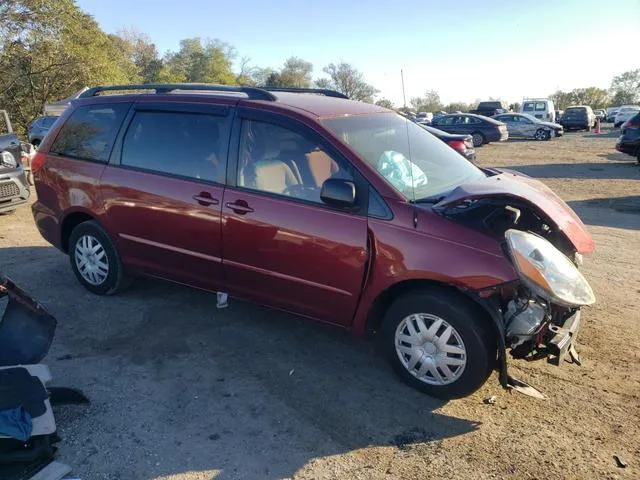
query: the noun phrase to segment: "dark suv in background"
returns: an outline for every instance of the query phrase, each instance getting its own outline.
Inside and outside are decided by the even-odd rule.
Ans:
[[[507,386],[506,347],[522,355],[548,356],[556,365],[571,352],[580,321],[581,307],[596,301],[588,284],[576,267],[582,254],[594,250],[593,240],[575,213],[542,183],[517,173],[478,168],[421,127],[391,111],[370,104],[351,101],[339,93],[326,90],[289,91],[204,85],[146,85],[91,88],[70,106],[43,141],[32,165],[38,196],[32,213],[43,237],[68,255],[76,278],[93,294],[113,294],[126,286],[132,275],[150,275],[211,291],[219,291],[345,328],[358,335],[376,331],[392,366],[406,383],[434,396],[449,398],[467,395],[482,385],[494,368],[499,368],[502,385]],[[148,92],[143,94],[103,95],[120,90]]]
[[[585,130],[589,131],[595,126],[596,118],[594,113],[590,106],[571,106],[566,109],[559,122],[566,131],[573,130]]]

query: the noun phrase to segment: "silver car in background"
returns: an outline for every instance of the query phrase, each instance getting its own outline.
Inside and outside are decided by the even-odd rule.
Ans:
[[[493,116],[493,118],[506,124],[510,138],[522,138],[540,140],[548,140],[555,136],[560,136],[564,134],[564,130],[562,126],[558,124],[550,122],[545,122],[536,118],[532,115],[520,113],[504,113]]]

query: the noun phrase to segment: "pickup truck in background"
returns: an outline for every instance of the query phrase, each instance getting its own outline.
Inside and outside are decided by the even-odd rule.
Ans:
[[[13,212],[17,207],[27,202],[30,195],[29,185],[25,171],[22,162],[23,157],[27,159],[27,154],[26,145],[21,142],[13,131],[9,117],[6,111],[0,109],[0,214]]]
[[[485,101],[479,103],[476,110],[472,110],[468,113],[482,115],[487,117],[491,117],[497,114],[504,113],[509,111],[508,105],[504,104],[503,102],[497,101]]]

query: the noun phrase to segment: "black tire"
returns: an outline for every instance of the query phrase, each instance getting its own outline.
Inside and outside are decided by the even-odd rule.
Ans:
[[[95,221],[87,221],[76,226],[72,232],[69,239],[68,250],[71,267],[78,280],[86,289],[95,294],[100,295],[112,295],[125,289],[131,284],[131,279],[125,272],[118,252],[115,244],[105,230]],[[85,279],[80,272],[78,266],[75,253],[77,243],[82,237],[87,235],[96,239],[101,245],[107,257],[108,271],[106,278],[100,284],[96,285],[92,284]]]
[[[472,138],[473,146],[475,147],[479,147],[486,143],[486,137],[480,132],[475,132],[473,133],[472,134]]]
[[[548,140],[548,132],[546,132],[547,134],[547,136],[545,136],[545,131],[543,128],[539,128],[534,135],[534,139],[538,141]]]
[[[544,141],[548,141],[552,138],[552,134],[551,131],[548,130],[545,132]]]
[[[399,297],[386,312],[380,332],[380,339],[386,356],[397,375],[408,385],[431,396],[442,399],[450,399],[468,396],[483,385],[497,364],[497,344],[494,331],[483,311],[470,300],[460,294],[444,289],[432,289],[412,292]],[[403,319],[414,313],[421,313],[434,315],[442,319],[455,329],[462,341],[466,350],[466,364],[460,376],[451,383],[443,385],[430,384],[418,379],[403,364],[396,349],[396,331]]]

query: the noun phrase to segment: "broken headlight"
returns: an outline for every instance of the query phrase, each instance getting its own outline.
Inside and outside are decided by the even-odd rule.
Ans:
[[[513,229],[509,229],[505,234],[514,265],[524,283],[537,295],[556,304],[568,307],[574,307],[593,304],[595,301],[595,297],[589,284],[570,259],[568,258],[548,241],[534,234]]]

